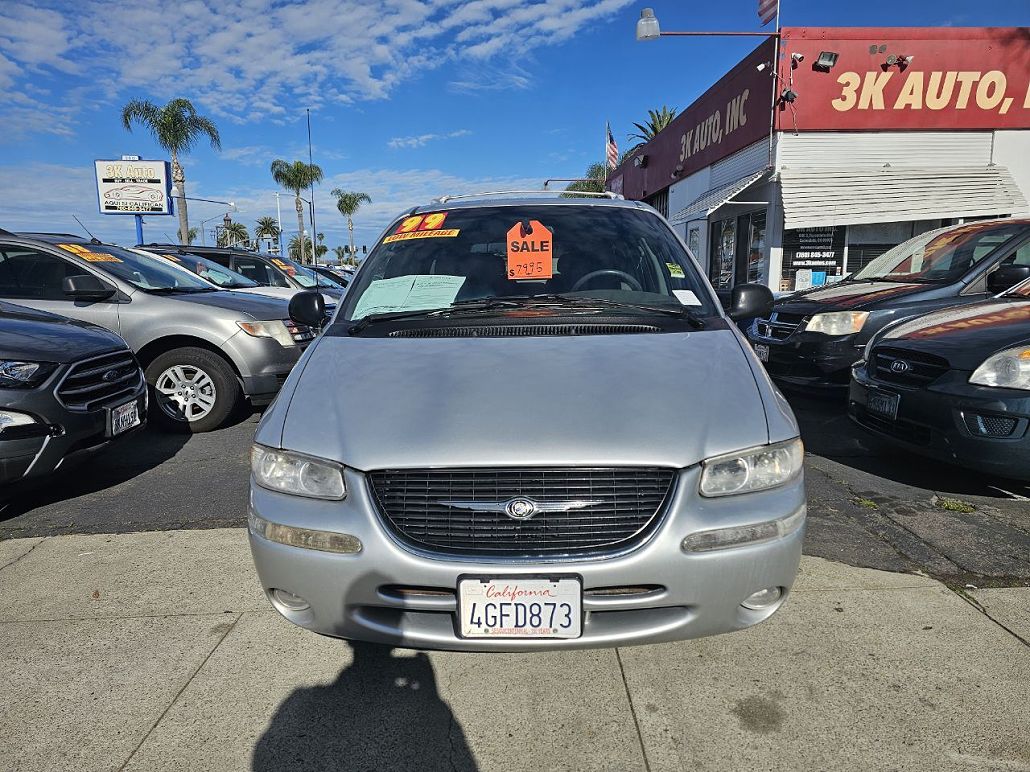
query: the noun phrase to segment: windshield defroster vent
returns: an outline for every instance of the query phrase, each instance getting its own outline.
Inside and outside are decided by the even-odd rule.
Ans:
[[[608,324],[549,324],[545,325],[496,325],[474,326],[424,327],[393,331],[387,336],[402,338],[456,338],[479,337],[574,336],[589,335],[611,335],[661,332],[661,328],[650,325]]]

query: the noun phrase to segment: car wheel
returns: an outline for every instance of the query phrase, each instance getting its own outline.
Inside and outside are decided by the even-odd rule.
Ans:
[[[172,350],[158,356],[146,367],[145,375],[151,390],[152,407],[150,413],[163,427],[179,432],[202,433],[219,428],[242,400],[242,390],[230,365],[218,355],[201,348],[186,347]]]

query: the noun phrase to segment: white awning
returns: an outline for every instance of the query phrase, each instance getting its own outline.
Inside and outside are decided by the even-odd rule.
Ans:
[[[780,175],[784,212],[784,228],[793,229],[838,225],[1018,214],[1027,211],[1027,202],[1008,170],[1000,165],[983,166],[916,168],[897,167],[869,168],[781,168]]]
[[[688,222],[692,220],[705,218],[713,211],[718,208],[766,175],[770,170],[764,169],[708,191],[701,195],[686,207],[675,214],[671,219],[671,224],[679,224]]]

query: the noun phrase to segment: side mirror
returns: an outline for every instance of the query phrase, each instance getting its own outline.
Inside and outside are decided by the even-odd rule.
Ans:
[[[767,317],[772,313],[774,302],[774,297],[771,290],[765,285],[750,283],[735,286],[732,290],[730,304],[727,311],[731,319],[738,321],[759,317]]]
[[[1004,292],[1030,276],[1030,266],[1024,265],[1006,265],[998,268],[987,277],[987,289],[990,294],[995,295]]]
[[[106,300],[115,295],[116,290],[106,284],[96,277],[90,274],[84,274],[65,277],[62,282],[62,290],[65,295],[75,300],[96,301]]]
[[[290,300],[288,309],[290,317],[296,323],[316,329],[322,327],[326,319],[325,301],[320,292],[309,290],[296,293]]]

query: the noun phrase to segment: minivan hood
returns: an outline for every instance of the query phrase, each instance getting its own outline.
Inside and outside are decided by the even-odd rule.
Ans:
[[[288,300],[260,295],[246,294],[225,290],[210,292],[202,292],[194,294],[173,294],[160,296],[182,301],[202,305],[211,306],[245,314],[256,320],[288,319]]]
[[[557,465],[584,466],[652,465],[686,467],[711,456],[767,443],[769,435],[763,400],[737,337],[727,329],[712,329],[698,332],[596,336],[450,339],[368,338],[324,335],[314,344],[290,402],[281,439],[281,447],[335,460],[357,469]],[[273,442],[270,438],[259,432],[258,442]]]
[[[974,370],[990,355],[1001,350],[1030,342],[1030,300],[999,299],[963,306],[950,308],[925,315],[889,328],[877,341],[877,345],[894,347],[931,354],[945,358],[954,369]]]
[[[884,301],[893,301],[936,285],[879,281],[846,281],[799,291],[777,299],[775,306],[775,311],[807,315],[834,311],[871,310]]]
[[[65,363],[112,351],[126,348],[125,342],[116,334],[98,326],[69,318],[0,301],[0,359],[19,359],[59,363]]]

